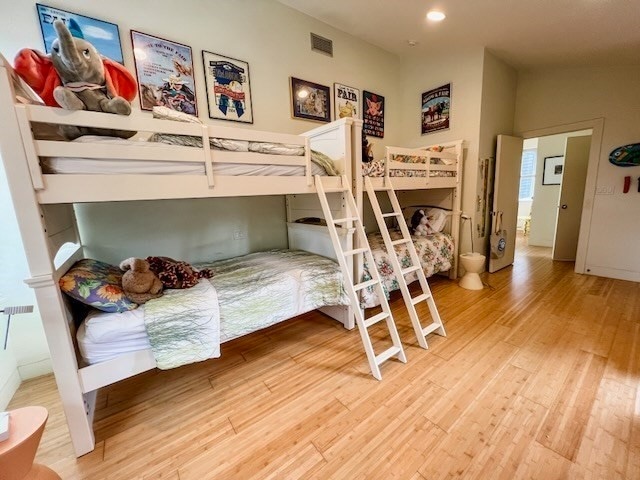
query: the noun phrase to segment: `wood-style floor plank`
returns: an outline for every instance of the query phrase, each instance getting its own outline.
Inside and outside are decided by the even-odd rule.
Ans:
[[[571,263],[551,262],[549,249],[528,246],[521,238],[514,266],[482,277],[488,287],[481,291],[467,291],[442,276],[429,281],[449,336],[428,336],[428,351],[419,347],[400,295],[392,295],[391,304],[409,363],[393,361],[383,364],[381,383],[371,377],[357,330],[347,331],[316,311],[222,345],[222,358],[167,371],[151,371],[100,390],[94,424],[97,441],[95,451],[75,459],[53,375],[23,382],[9,408],[36,404],[48,407],[50,416],[36,459],[57,471],[65,479],[118,480],[299,479],[506,479],[640,479],[640,284],[575,274]],[[377,350],[389,344],[383,328],[371,328]],[[428,323],[428,309],[421,305],[418,312]]]

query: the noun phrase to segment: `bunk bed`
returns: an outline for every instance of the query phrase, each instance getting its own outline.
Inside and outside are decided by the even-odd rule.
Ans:
[[[71,111],[39,105],[36,97],[18,77],[5,59],[0,56],[0,148],[31,275],[25,282],[34,289],[50,351],[55,375],[76,454],[80,456],[94,449],[92,424],[97,392],[99,388],[156,367],[156,360],[145,342],[128,350],[97,357],[85,350],[88,328],[85,323],[81,329],[82,347],[77,343],[78,309],[61,291],[58,281],[85,256],[74,210],[73,203],[269,195],[303,195],[316,192],[311,161],[312,151],[318,151],[335,160],[335,167],[340,176],[327,178],[325,184],[337,188],[351,175],[353,120],[344,118],[300,135],[294,135],[152,119],[139,112],[127,117],[86,111]],[[71,142],[58,139],[44,139],[39,134],[42,125],[55,126],[67,125],[124,130],[182,137],[197,143],[194,147],[133,140],[85,139]],[[225,341],[316,307],[341,322],[347,328],[354,328],[351,308],[334,288],[334,296],[328,301],[314,300],[273,318],[266,324],[239,327],[220,326],[220,341]],[[298,149],[301,153],[275,155],[263,152],[218,150],[214,145],[227,141],[278,144]],[[332,256],[330,245],[299,229],[291,222],[290,247],[325,256]],[[285,275],[300,277],[303,283],[314,283],[303,276],[309,269],[305,260],[288,266]],[[329,277],[340,275],[337,265],[323,257],[317,257]],[[220,316],[233,312],[232,295],[221,301]],[[206,265],[219,271],[237,269],[225,262]],[[214,275],[213,284],[224,290],[232,283]],[[346,228],[341,237],[346,249],[352,244],[350,231]],[[343,210],[343,202],[337,197],[334,202],[337,216]],[[238,170],[217,168],[221,164],[251,168]],[[78,351],[82,349],[93,363],[84,361]],[[93,323],[100,324],[101,315],[93,314]],[[252,262],[256,259],[249,255],[238,262]],[[267,257],[279,256],[281,252],[268,252]],[[272,165],[288,167],[285,173]],[[126,166],[134,163],[134,174]],[[172,166],[161,171],[164,163]]]
[[[366,219],[364,177],[368,177],[376,192],[391,183],[403,208],[404,221],[408,222],[416,209],[425,209],[426,213],[437,217],[437,231],[427,236],[411,236],[426,276],[447,272],[451,279],[456,279],[458,266],[459,225],[460,219],[463,140],[416,148],[386,147],[384,159],[367,163],[356,161],[352,163],[353,171],[354,193],[361,218]],[[372,227],[368,237],[385,289],[389,292],[398,289],[398,283],[380,234]],[[361,305],[366,308],[375,306],[380,303],[374,290],[368,289],[362,292]],[[361,158],[361,126],[354,123],[353,140],[356,144],[354,159]],[[369,265],[356,265],[354,275],[365,280],[370,278]],[[401,243],[395,249],[401,263],[408,261],[408,253]],[[402,238],[396,225],[389,225],[392,240]],[[416,279],[415,272],[404,277],[408,284]]]

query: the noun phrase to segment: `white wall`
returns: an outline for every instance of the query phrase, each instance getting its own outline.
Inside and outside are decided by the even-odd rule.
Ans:
[[[613,149],[619,146],[640,141],[639,129],[640,121],[640,66],[622,66],[614,68],[585,68],[548,70],[520,75],[516,113],[516,130],[521,132],[597,118],[604,118],[604,129],[597,173],[596,189],[603,187],[613,187],[613,195],[596,194],[593,204],[586,259],[586,267],[590,274],[640,281],[640,255],[629,254],[636,251],[640,235],[640,204],[637,191],[624,195],[622,189],[624,176],[629,175],[636,177],[640,174],[639,167],[621,168],[608,163],[608,155]]]
[[[402,81],[401,111],[402,109],[400,145],[406,147],[414,147],[434,144],[461,139],[465,140],[466,148],[464,162],[462,208],[466,212],[474,212],[477,178],[477,174],[484,54],[484,49],[480,47],[458,52],[444,52],[440,55],[423,58],[410,56],[403,59],[399,77]],[[451,100],[450,129],[421,136],[421,94],[428,90],[451,82]],[[461,251],[470,251],[469,236],[461,235]]]
[[[481,109],[479,128],[479,158],[495,158],[496,152],[497,136],[501,134],[511,135],[513,131],[517,80],[516,70],[485,50],[483,69]],[[476,250],[483,253],[487,253],[491,226],[490,211],[492,202],[488,201],[484,215],[485,223],[485,236],[480,236],[476,227],[476,237],[480,240],[475,242]],[[483,212],[481,210],[481,187],[482,179],[477,176],[475,192],[475,203],[473,213],[476,225],[481,221]]]
[[[118,24],[126,67],[135,72],[129,31],[133,29],[189,45],[193,49],[197,98],[201,119],[208,119],[206,92],[204,88],[201,50],[208,50],[249,62],[252,89],[254,124],[241,126],[263,130],[297,133],[314,128],[318,123],[291,119],[289,77],[294,76],[330,86],[337,82],[378,93],[386,97],[385,140],[396,144],[400,129],[400,112],[398,72],[399,60],[393,55],[272,0],[185,0],[179,4],[168,0],[114,0],[108,3],[77,0],[45,2],[52,6],[91,16]],[[173,202],[85,205],[76,207],[88,253],[113,262],[131,255],[166,254],[193,261],[201,260],[210,255],[218,259],[265,248],[287,246],[284,222],[284,200],[281,196],[258,199],[249,198],[177,201]],[[39,315],[15,317],[12,327],[15,362],[9,353],[0,354],[0,389],[9,377],[15,378],[16,364],[23,378],[49,371],[48,353]],[[0,39],[0,53],[11,60],[22,47],[44,50],[34,1],[0,0],[0,17],[11,20],[4,22]],[[17,230],[14,236],[4,236],[8,249],[3,248],[3,276],[1,291],[10,296],[10,305],[35,303],[32,293],[21,281],[29,275]],[[334,58],[310,51],[310,31],[331,39],[334,43]],[[246,239],[233,240],[233,231],[245,231]],[[12,209],[2,209],[2,215],[12,216]],[[214,121],[221,125],[238,126],[231,122]],[[114,222],[109,226],[102,222],[105,218]],[[382,145],[379,141],[377,153],[382,154]],[[2,205],[11,205],[10,201],[3,199]],[[3,232],[8,224],[3,221]]]

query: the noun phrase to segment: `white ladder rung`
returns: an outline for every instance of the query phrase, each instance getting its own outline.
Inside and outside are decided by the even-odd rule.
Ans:
[[[344,256],[355,255],[368,251],[368,248],[364,247],[365,248],[359,248],[351,250],[344,251],[343,254]]]
[[[386,213],[382,214],[382,217],[385,218],[397,216],[402,216],[402,213],[400,212],[392,212],[390,213]]]
[[[368,287],[371,286],[378,284],[378,280],[370,280],[361,283],[355,284],[353,287],[355,291],[358,291]]]
[[[342,187],[337,187],[335,188],[324,188],[324,192],[327,193],[342,193],[348,190]]]
[[[396,355],[397,355],[401,352],[400,348],[396,347],[397,346],[392,346],[375,357],[375,362],[379,365]]]
[[[432,297],[431,296],[431,295],[427,293],[424,293],[416,297],[412,298],[412,304],[415,305]]]
[[[403,276],[409,273],[411,273],[421,269],[422,267],[419,265],[415,265],[401,270]]]
[[[356,221],[360,218],[358,217],[347,217],[343,218],[334,219],[333,222],[334,223],[345,223],[351,221]]]
[[[443,326],[435,322],[423,328],[422,333],[423,331],[424,336],[426,336],[431,333],[441,328]]]
[[[364,323],[367,328],[389,317],[389,313],[385,312],[381,312],[368,318],[364,320]]]
[[[412,241],[411,239],[407,239],[403,238],[403,239],[396,240],[391,242],[393,246],[399,245],[401,244],[408,243]]]

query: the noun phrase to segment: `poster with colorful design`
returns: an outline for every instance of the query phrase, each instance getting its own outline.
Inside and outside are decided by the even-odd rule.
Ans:
[[[364,105],[363,118],[364,122],[363,131],[363,135],[372,136],[380,138],[384,138],[384,97],[380,95],[363,90]]]
[[[117,62],[124,64],[118,26],[115,24],[41,4],[36,4],[37,11],[46,53],[51,53],[52,42],[58,37],[52,23],[57,19],[62,20],[71,31],[73,36],[83,38],[94,46],[101,55]]]
[[[423,135],[437,131],[448,129],[450,125],[451,84],[450,83],[428,91],[422,94],[422,102],[421,113],[422,117],[421,124],[421,132]]]
[[[131,34],[136,70],[138,81],[141,106],[142,110],[151,110],[155,106],[164,106],[170,109],[197,116],[197,110],[192,52],[190,47],[174,42],[132,30]]]
[[[209,118],[249,123],[253,123],[251,95],[249,72],[249,66],[246,62],[206,51],[202,51],[209,113]]]
[[[360,95],[360,90],[342,84],[334,83],[334,105],[335,118],[336,120],[347,117],[356,118],[361,118]]]

